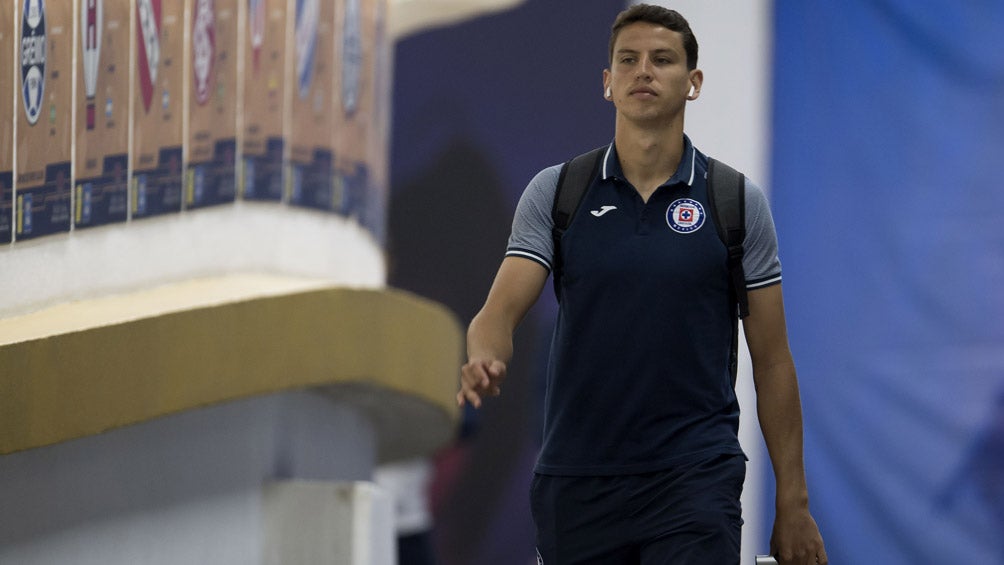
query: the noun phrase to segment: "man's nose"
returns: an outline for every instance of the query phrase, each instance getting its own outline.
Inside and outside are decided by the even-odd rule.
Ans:
[[[642,58],[637,68],[637,74],[638,78],[649,79],[651,78],[651,65],[650,61],[646,58]]]

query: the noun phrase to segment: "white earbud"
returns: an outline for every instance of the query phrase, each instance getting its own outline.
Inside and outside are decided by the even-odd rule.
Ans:
[[[604,96],[607,100],[608,99],[612,98],[612,91],[610,87],[608,86],[605,91]]]

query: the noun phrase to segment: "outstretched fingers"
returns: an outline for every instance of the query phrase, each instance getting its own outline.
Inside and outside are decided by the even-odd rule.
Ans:
[[[489,396],[498,396],[501,392],[501,381],[505,378],[506,369],[505,364],[497,360],[472,360],[462,366],[461,371],[461,387],[457,395],[457,401],[459,406],[469,403],[476,408],[480,408],[484,397]]]

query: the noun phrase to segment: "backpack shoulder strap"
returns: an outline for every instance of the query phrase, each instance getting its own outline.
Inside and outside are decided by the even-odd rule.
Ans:
[[[728,363],[731,374],[733,389],[736,385],[738,370],[739,334],[738,329],[739,320],[748,316],[749,312],[744,270],[742,262],[744,254],[743,244],[745,237],[745,176],[722,162],[709,158],[707,189],[711,212],[715,219],[719,237],[728,250],[727,265],[733,302],[737,305],[738,317],[734,317],[731,347]]]
[[[553,222],[552,234],[553,244],[552,274],[556,297],[560,298],[560,282],[562,261],[560,247],[561,238],[569,226],[586,191],[597,174],[600,160],[608,146],[602,146],[574,158],[564,163],[560,172],[551,213]]]
[[[708,192],[709,202],[717,224],[718,234],[728,251],[728,268],[733,296],[738,306],[739,318],[745,318],[749,313],[744,270],[742,262],[744,253],[743,244],[746,235],[745,224],[745,176],[726,164],[709,157],[708,182]]]

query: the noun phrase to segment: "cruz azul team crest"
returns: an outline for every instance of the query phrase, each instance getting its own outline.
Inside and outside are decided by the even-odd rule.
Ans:
[[[44,0],[24,0],[23,9],[20,55],[22,86],[22,97],[27,120],[29,124],[33,125],[37,122],[42,110],[45,80],[46,46],[45,11]]]
[[[675,231],[682,234],[688,234],[696,231],[701,228],[705,220],[705,212],[703,207],[700,202],[687,198],[682,198],[675,201],[668,207],[666,215],[668,226]]]

